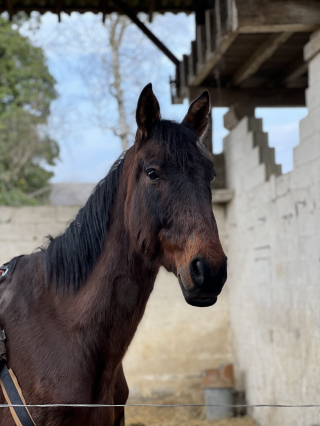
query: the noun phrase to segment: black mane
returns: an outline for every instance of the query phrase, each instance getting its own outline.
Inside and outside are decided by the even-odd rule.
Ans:
[[[123,166],[124,158],[123,153],[115,163],[114,163],[106,177],[100,181],[89,198],[84,207],[80,209],[75,219],[69,225],[65,232],[54,239],[50,238],[50,242],[48,247],[45,252],[45,267],[46,285],[48,286],[52,276],[56,288],[61,288],[67,293],[71,284],[74,294],[78,291],[82,284],[84,284],[92,272],[100,257],[108,231],[108,225],[111,209],[118,186]]]

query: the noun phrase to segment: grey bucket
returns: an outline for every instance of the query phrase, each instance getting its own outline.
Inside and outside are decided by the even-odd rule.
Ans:
[[[228,388],[205,388],[205,394],[206,412],[206,416],[207,420],[215,420],[229,417],[233,416],[233,394],[232,389]],[[209,406],[211,405],[222,405],[220,406]]]

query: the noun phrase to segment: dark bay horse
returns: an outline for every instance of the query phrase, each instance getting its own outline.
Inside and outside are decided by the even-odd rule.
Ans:
[[[115,163],[106,177],[98,184],[90,198],[63,234],[51,240],[45,249],[19,259],[0,282],[0,322],[7,334],[8,366],[15,372],[27,404],[126,404],[128,391],[122,368],[122,360],[142,317],[159,269],[161,265],[176,275],[186,302],[194,306],[210,306],[214,304],[226,280],[226,257],[220,243],[217,226],[212,212],[210,182],[215,174],[211,158],[201,141],[205,134],[210,103],[207,91],[192,103],[182,124],[160,119],[159,105],[150,84],[143,89],[138,102],[136,116],[138,128],[134,145]],[[124,408],[60,408],[29,408],[37,426],[124,426]],[[15,426],[8,408],[0,408],[0,426]],[[0,391],[0,404],[6,403]]]

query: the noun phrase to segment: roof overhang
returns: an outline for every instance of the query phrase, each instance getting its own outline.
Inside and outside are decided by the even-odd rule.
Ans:
[[[205,11],[203,22],[196,26],[196,39],[191,44],[191,54],[183,56],[183,59],[177,67],[175,81],[171,83],[173,103],[180,103],[185,98],[193,99],[206,88],[211,94],[212,106],[229,106],[235,103],[244,103],[256,106],[305,106],[304,91],[308,85],[307,65],[304,61],[303,49],[313,32],[320,28],[320,2],[316,0],[215,0],[215,7]]]

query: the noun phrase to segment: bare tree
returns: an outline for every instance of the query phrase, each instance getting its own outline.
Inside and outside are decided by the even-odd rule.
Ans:
[[[119,50],[123,37],[125,31],[129,24],[128,20],[124,16],[116,15],[109,15],[108,20],[110,21],[109,36],[109,40],[112,51],[112,63],[114,82],[110,86],[110,92],[116,99],[118,105],[119,119],[119,130],[112,128],[115,134],[120,137],[123,150],[127,150],[129,147],[128,135],[129,131],[127,124],[124,103],[124,99],[122,87],[122,81],[121,77],[119,56],[120,54]]]
[[[72,39],[82,53],[83,59],[80,63],[71,65],[81,77],[87,91],[87,95],[95,110],[94,118],[98,123],[99,127],[105,130],[111,130],[115,136],[120,138],[122,149],[127,150],[132,140],[133,134],[131,124],[133,106],[130,101],[130,91],[124,89],[123,85],[127,87],[137,86],[132,70],[136,68],[138,60],[142,61],[141,52],[137,53],[132,46],[128,48],[128,44],[125,40],[129,27],[133,27],[129,18],[115,13],[107,16],[103,24],[100,19],[95,21],[95,31],[92,31],[92,25],[74,26],[69,25],[65,34],[65,38]],[[135,34],[135,43],[141,44],[142,36]],[[62,40],[55,46],[61,49]]]
[[[158,98],[163,93],[165,98],[169,99],[169,88],[168,81],[169,75],[174,73],[174,66],[156,47],[126,16],[114,13],[106,16],[105,24],[101,21],[101,16],[85,16],[64,17],[55,34],[50,33],[51,40],[44,47],[59,56],[64,63],[68,62],[68,72],[72,69],[81,79],[83,86],[73,101],[75,106],[70,110],[76,112],[80,99],[90,105],[85,114],[80,110],[76,121],[83,127],[87,124],[89,128],[98,128],[111,131],[120,139],[123,151],[128,149],[134,138],[133,130],[135,126],[134,114],[137,99],[142,88],[151,81],[157,82]],[[181,46],[186,45],[190,40],[190,31],[183,26],[178,24],[178,18],[173,15],[168,17],[156,16],[153,23],[153,31],[165,42],[169,42],[173,51],[184,51]],[[171,36],[173,25],[176,30],[175,37]],[[148,18],[142,15],[140,19],[145,20]]]
[[[114,13],[106,16],[105,23],[101,22],[101,17],[94,17],[91,22],[80,21],[60,27],[60,33],[54,41],[56,51],[63,52],[65,62],[67,49],[78,51],[82,58],[81,62],[70,59],[70,66],[82,79],[89,102],[93,105],[92,118],[101,129],[112,131],[115,136],[119,137],[123,151],[127,150],[134,139],[134,113],[138,96],[143,86],[153,80],[164,80],[159,77],[159,66],[163,57],[157,49],[145,36],[126,16]],[[168,76],[166,72],[165,85],[169,87],[167,83]],[[69,46],[65,46],[65,40],[68,40]],[[157,68],[153,65],[157,63]]]

